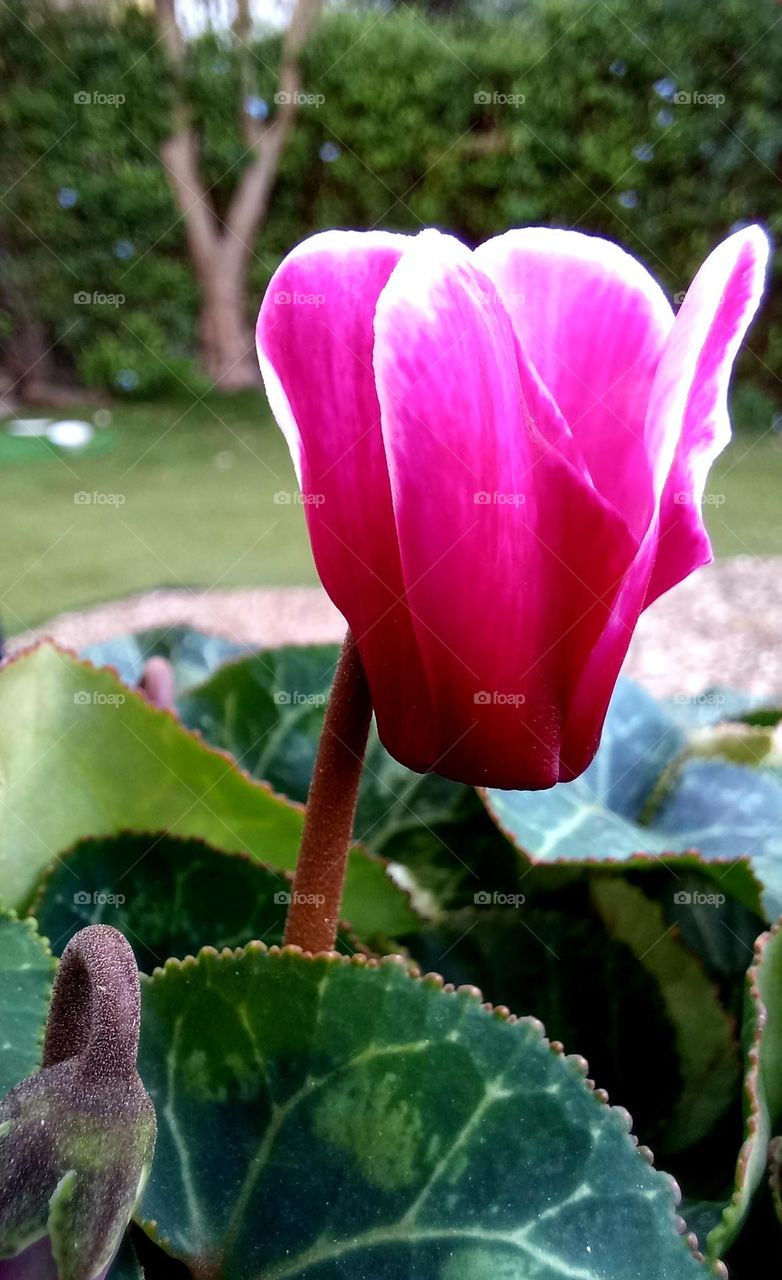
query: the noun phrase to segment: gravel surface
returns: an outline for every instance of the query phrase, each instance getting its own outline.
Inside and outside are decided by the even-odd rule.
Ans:
[[[764,694],[782,694],[782,558],[736,557],[705,567],[654,604],[642,617],[627,660],[626,672],[643,683],[655,694],[698,693],[717,684],[738,687]],[[207,592],[161,590],[102,605],[77,613],[62,614],[35,631],[13,637],[8,647],[12,653],[47,635],[67,647],[77,648],[148,627],[187,625],[261,648],[288,643],[318,643],[340,641],[345,622],[320,588],[299,587]]]

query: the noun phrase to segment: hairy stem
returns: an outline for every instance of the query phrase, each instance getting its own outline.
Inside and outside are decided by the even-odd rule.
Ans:
[[[371,698],[355,640],[348,630],[336,671],[309,790],[303,833],[286,923],[285,942],[313,953],[332,950],[334,946],[359,785],[372,710]]]

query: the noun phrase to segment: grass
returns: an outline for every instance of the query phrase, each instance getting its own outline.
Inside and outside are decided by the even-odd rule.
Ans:
[[[275,494],[297,491],[287,448],[259,394],[201,401],[116,407],[110,429],[116,447],[74,456],[47,451],[36,461],[0,462],[0,507],[4,546],[0,571],[0,617],[8,633],[27,628],[58,612],[160,586],[223,588],[316,582],[301,505],[275,503]],[[782,554],[782,522],[779,517],[782,482],[782,441],[769,434],[740,432],[714,470],[707,513],[717,555]],[[119,495],[121,502],[75,502],[76,493]],[[89,411],[68,415],[90,418]]]
[[[707,505],[707,521],[716,557],[739,555],[782,555],[782,439],[774,432],[761,433],[737,433],[728,449],[716,462],[711,474],[708,493],[713,501]]]
[[[301,506],[274,502],[276,493],[295,493],[297,487],[286,446],[260,394],[157,405],[116,407],[110,429],[117,447],[101,453],[55,454],[34,461],[0,465],[0,505],[4,550],[0,572],[0,616],[8,633],[28,627],[58,612],[160,586],[221,588],[316,582]],[[118,496],[120,502],[75,502],[78,493]],[[90,418],[90,412],[73,411],[67,416]]]

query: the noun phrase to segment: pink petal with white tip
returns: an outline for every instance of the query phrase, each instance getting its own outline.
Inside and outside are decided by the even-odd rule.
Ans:
[[[430,684],[437,752],[430,766],[449,777],[493,786],[550,785],[559,779],[562,710],[585,657],[599,638],[635,546],[623,521],[578,470],[550,446],[558,414],[519,350],[507,312],[470,254],[458,242],[432,231],[422,233],[398,263],[378,301],[374,360],[406,595]],[[395,742],[378,716],[379,730],[390,751],[405,760],[404,742]]]
[[[577,232],[533,227],[513,230],[486,242],[475,251],[476,262],[496,284],[522,345],[558,405],[598,490],[614,505],[640,543],[654,510],[651,451],[645,430],[646,409],[660,353],[673,322],[673,312],[659,285],[636,259],[611,242]]]
[[[419,722],[422,768],[430,754],[426,739],[430,722],[428,694],[410,618],[403,600],[404,591],[372,364],[373,320],[377,299],[410,239],[385,233],[326,232],[301,243],[282,263],[265,294],[257,327],[259,359],[272,409],[288,440],[301,485],[313,553],[322,583],[355,634],[379,716],[392,727],[400,717],[406,728],[412,716]],[[383,674],[393,660],[405,673],[405,698]]]
[[[650,436],[662,440],[675,433],[675,451],[662,494],[656,559],[646,599],[646,605],[712,558],[710,542],[703,519],[702,504],[709,468],[731,439],[727,397],[732,368],[742,340],[762,297],[769,252],[769,241],[759,226],[751,226],[730,236],[708,256],[687,293],[665,347],[655,380],[649,410]],[[661,463],[666,462],[661,444]]]

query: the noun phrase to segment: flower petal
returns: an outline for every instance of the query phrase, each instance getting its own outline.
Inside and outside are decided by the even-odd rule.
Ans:
[[[648,409],[646,434],[654,464],[652,480],[656,511],[618,595],[610,621],[589,659],[573,696],[564,733],[563,755],[571,762],[574,778],[590,761],[577,754],[594,720],[594,704],[609,698],[641,611],[655,598],[710,558],[710,548],[700,513],[700,502],[709,466],[730,437],[725,395],[735,354],[762,292],[768,245],[764,232],[756,227],[735,234],[718,247],[702,266],[679,312],[660,361]]]
[[[429,231],[418,236],[397,264],[378,300],[374,362],[406,594],[430,682],[437,749],[429,767],[462,781],[498,786],[547,786],[559,780],[561,726],[571,687],[602,631],[635,546],[623,520],[551,443],[559,430],[555,409],[516,341],[510,321],[495,291],[466,249],[451,238]],[[391,753],[405,759],[404,748],[378,719],[381,736]]]
[[[658,549],[646,600],[647,605],[713,556],[703,519],[701,505],[709,469],[731,438],[727,396],[732,367],[741,342],[762,296],[770,242],[759,226],[752,226],[730,236],[707,258],[688,291],[665,346],[655,379],[649,410],[649,436],[661,440],[675,431],[678,441],[661,500]],[[666,450],[661,446],[657,452],[664,462]]]
[[[496,284],[520,340],[564,416],[598,490],[615,506],[639,541],[653,514],[650,452],[645,433],[645,414],[657,365],[674,313],[657,283],[638,261],[611,242],[576,232],[543,228],[511,230],[476,249],[476,262]]]
[[[303,242],[284,260],[270,284],[261,307],[257,331],[259,358],[270,404],[289,443],[302,490],[313,553],[323,586],[346,618],[356,638],[372,690],[378,717],[398,731],[413,719],[417,720],[422,763],[432,754],[427,735],[431,721],[426,681],[403,596],[404,592],[372,364],[373,319],[378,296],[411,239],[386,233],[326,232]],[[397,684],[381,677],[391,661],[404,673],[404,699]]]

